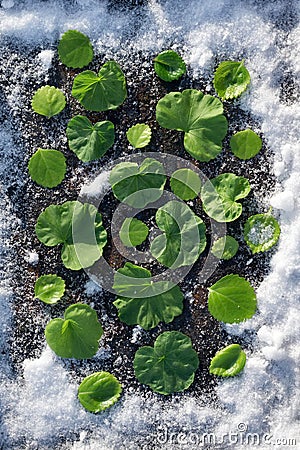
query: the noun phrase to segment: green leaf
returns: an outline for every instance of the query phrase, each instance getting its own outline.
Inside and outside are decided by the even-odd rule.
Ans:
[[[57,88],[53,86],[46,85],[38,89],[33,96],[31,104],[34,111],[39,114],[45,116],[49,118],[60,113],[66,106],[66,102],[65,97],[62,91]]]
[[[273,247],[277,242],[279,238],[281,230],[279,225],[276,219],[270,214],[257,214],[249,217],[244,226],[244,238],[247,244],[250,248],[253,254],[266,251]]]
[[[248,71],[244,65],[244,60],[240,62],[228,61],[221,62],[215,72],[214,79],[214,86],[217,93],[219,97],[226,100],[236,98],[240,96],[247,88],[250,83],[250,76]]]
[[[143,243],[148,236],[149,230],[146,224],[139,220],[135,218],[126,218],[123,223],[120,230],[119,235],[122,242],[125,246],[130,247],[134,247]]]
[[[224,173],[206,182],[203,187],[201,192],[201,196],[204,211],[212,218],[218,222],[230,222],[235,220],[242,214],[242,204],[236,201],[246,197],[249,193],[251,189],[248,179],[241,176],[237,176],[232,173]]]
[[[95,413],[101,412],[115,404],[119,398],[122,391],[121,383],[110,373],[101,371],[92,374],[86,377],[81,383],[78,390],[78,398],[83,407],[89,411]]]
[[[138,148],[142,148],[148,145],[151,139],[151,129],[149,125],[143,123],[139,123],[129,128],[126,134],[128,140],[133,147]]]
[[[254,290],[248,281],[237,275],[231,274],[225,276],[219,280],[209,288],[208,306],[209,310],[213,317],[220,321],[227,323],[238,323],[252,317],[255,313],[257,304]]]
[[[59,57],[62,63],[68,67],[75,68],[82,68],[87,65],[92,61],[93,57],[93,50],[92,46],[88,37],[82,33],[76,30],[69,30],[63,34],[59,42],[58,47],[58,51]]]
[[[211,374],[212,374],[224,377],[229,377],[234,376],[241,372],[245,366],[246,360],[246,354],[241,348],[239,344],[232,344],[218,351],[211,361],[209,370]]]
[[[35,229],[38,239],[47,246],[55,246],[59,244],[63,244],[61,255],[65,267],[75,270],[92,266],[102,255],[103,248],[106,244],[107,240],[107,234],[102,224],[102,219],[101,215],[93,205],[87,203],[83,204],[76,201],[69,201],[59,205],[50,205],[39,215]]]
[[[155,282],[151,281],[151,272],[143,268],[126,262],[125,266],[117,271],[113,287],[118,294],[119,294],[114,304],[118,310],[120,320],[129,325],[133,325],[137,324],[146,330],[153,328],[160,322],[170,323],[174,318],[182,313],[183,305],[183,295],[179,287],[170,282]]]
[[[258,154],[262,147],[262,141],[260,137],[256,133],[249,129],[238,132],[231,137],[230,141],[230,145],[231,149],[235,156],[243,160],[250,159]]]
[[[114,128],[114,124],[109,121],[103,121],[92,124],[86,116],[77,115],[69,121],[66,132],[70,149],[74,152],[81,161],[87,162],[96,160],[103,156],[109,148],[113,145],[115,137]]]
[[[134,368],[135,374],[140,383],[146,384],[155,392],[166,395],[187,389],[192,383],[194,379],[194,375],[199,365],[199,360],[196,352],[193,348],[190,338],[182,333],[175,331],[161,333],[156,340],[153,347],[145,346],[137,350],[134,360]]]
[[[54,304],[58,302],[60,298],[64,295],[65,289],[65,281],[60,277],[54,274],[55,275],[45,275],[41,276],[36,280],[34,290],[35,297],[47,304]]]
[[[121,201],[135,208],[143,208],[150,203],[154,202],[160,198],[163,193],[166,178],[163,166],[161,163],[151,158],[146,158],[139,167],[137,163],[127,162],[120,163],[114,166],[110,174],[110,181],[115,197]]]
[[[183,75],[184,75],[186,71],[186,67],[185,63],[179,54],[172,50],[167,50],[160,53],[154,60],[154,69],[159,78],[165,81],[170,82],[179,79]]]
[[[189,89],[182,92],[172,92],[166,95],[157,103],[156,112],[156,118],[161,126],[168,129],[172,129],[184,132],[184,146],[187,152],[197,160],[205,162],[215,158],[222,151],[222,141],[226,135],[228,126],[227,121],[223,113],[223,105],[220,100],[210,95],[205,95],[199,90]]]
[[[33,181],[40,185],[44,187],[51,188],[55,187],[61,183],[65,176],[66,170],[66,159],[63,154],[59,151],[51,149],[43,149],[39,148],[30,159],[28,166],[29,173]]]
[[[87,305],[78,303],[66,308],[64,315],[64,319],[58,318],[51,320],[47,325],[45,331],[46,340],[50,348],[59,356],[65,358],[87,359],[95,355],[98,350],[98,342],[103,333],[103,331],[98,319],[96,311]]]
[[[212,252],[214,256],[220,259],[227,260],[228,260],[234,257],[237,252],[239,248],[239,245],[237,241],[231,236],[227,235],[220,238],[215,241],[212,247]]]
[[[170,185],[173,192],[176,196],[185,201],[194,199],[199,194],[201,187],[201,181],[199,175],[192,170],[184,168],[185,169],[180,169],[175,171],[172,175],[170,181]]]
[[[102,67],[97,75],[95,72],[88,70],[77,75],[74,80],[72,90],[72,94],[80,103],[85,109],[92,111],[104,111],[116,108],[123,103],[127,96],[125,77],[119,65],[114,61],[107,61]]]
[[[164,232],[152,241],[150,249],[153,256],[162,264],[173,269],[184,266],[192,265],[197,260],[199,256],[204,250],[206,246],[206,235],[205,237],[206,227],[202,220],[197,216],[193,212],[186,204],[176,201],[170,201],[157,210],[156,217],[157,226]]]

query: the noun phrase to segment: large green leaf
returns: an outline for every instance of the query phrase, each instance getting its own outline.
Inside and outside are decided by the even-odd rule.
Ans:
[[[151,134],[152,134],[150,126],[144,123],[139,123],[129,128],[126,133],[127,138],[131,145],[136,148],[142,148],[148,145],[151,139]]]
[[[146,224],[139,220],[135,218],[126,218],[123,223],[120,230],[119,235],[122,242],[125,246],[130,247],[134,247],[143,243],[148,236],[149,230]]]
[[[58,301],[63,295],[65,291],[65,281],[60,277],[54,274],[50,274],[48,275],[43,275],[38,278],[35,283],[34,291],[35,297],[47,304],[54,304],[58,302]]]
[[[32,179],[38,184],[44,187],[51,188],[55,187],[61,183],[65,176],[66,170],[66,159],[63,154],[59,151],[51,149],[43,149],[39,148],[30,159],[28,166],[29,173]]]
[[[143,208],[147,205],[159,199],[163,193],[163,189],[166,181],[166,178],[163,166],[161,163],[151,158],[146,158],[139,167],[137,163],[129,162],[123,162],[115,166],[110,173],[110,182],[114,194],[120,201],[124,202],[133,207],[138,208]]]
[[[103,156],[106,152],[114,143],[115,136],[113,123],[109,121],[101,121],[93,125],[86,116],[77,115],[69,121],[66,132],[70,149],[76,154],[79,159],[85,162],[96,160]]]
[[[155,282],[151,281],[151,272],[143,268],[127,262],[123,268],[119,269],[115,275],[115,281],[113,287],[119,295],[114,303],[118,310],[120,319],[128,325],[133,325],[137,324],[147,330],[155,327],[160,322],[170,323],[176,316],[182,314],[183,304],[183,295],[178,286],[168,282]],[[134,293],[135,297],[129,296]],[[141,296],[138,299],[137,295]]]
[[[81,383],[78,389],[78,398],[81,404],[90,412],[97,413],[110,407],[117,402],[122,391],[121,383],[110,373],[101,371],[94,373],[86,377]]]
[[[259,214],[249,217],[244,226],[244,238],[247,244],[250,248],[253,254],[266,251],[273,247],[277,242],[279,238],[281,230],[279,225],[276,219],[272,215],[268,213],[269,214]]]
[[[205,237],[206,227],[202,220],[197,216],[193,212],[186,204],[176,201],[170,201],[157,210],[156,217],[157,226],[164,232],[152,241],[150,250],[153,256],[162,264],[173,269],[184,266],[192,265],[204,250],[206,246],[206,235]]]
[[[63,34],[59,42],[58,47],[58,51],[59,57],[62,63],[68,67],[75,68],[81,68],[87,65],[92,61],[93,57],[93,50],[92,46],[88,37],[82,33],[76,30],[69,30]]]
[[[194,379],[194,375],[199,365],[199,360],[196,351],[192,348],[192,344],[190,338],[182,333],[175,331],[161,333],[156,340],[153,347],[147,346],[142,347],[136,352],[134,360],[134,369],[136,377],[140,382],[149,386],[154,391],[166,395],[187,389],[192,383]]]
[[[222,141],[226,134],[228,126],[227,121],[223,113],[223,105],[220,100],[210,95],[205,95],[199,90],[189,89],[182,92],[172,92],[166,95],[157,103],[156,112],[156,116],[157,120],[161,126],[168,129],[172,129],[184,132],[184,147],[194,158],[200,161],[208,161],[216,157],[222,151]]]
[[[231,149],[235,156],[243,160],[246,160],[251,158],[258,154],[262,147],[262,141],[260,137],[256,133],[249,129],[245,129],[247,130],[240,131],[233,135],[230,140],[230,145]]]
[[[157,56],[154,60],[154,69],[159,78],[165,81],[170,82],[179,79],[186,71],[186,67],[185,63],[179,54],[172,50],[166,50],[157,55]]]
[[[96,312],[88,305],[77,303],[67,308],[64,314],[64,319],[58,318],[51,320],[47,325],[45,331],[45,336],[48,344],[53,351],[59,356],[65,358],[70,358],[83,359],[90,358],[95,355],[98,349],[98,342],[103,333],[102,328],[98,320]]]
[[[77,75],[74,80],[72,90],[72,94],[80,103],[85,109],[93,111],[104,111],[116,108],[123,103],[127,96],[125,77],[119,65],[114,61],[107,61],[102,67],[97,75],[95,72],[88,70]]]
[[[170,179],[170,185],[173,192],[176,196],[185,201],[193,199],[199,194],[201,187],[201,181],[199,175],[191,169],[183,168],[184,169],[179,169],[175,171],[172,175]]]
[[[242,204],[236,201],[246,197],[249,193],[251,189],[248,179],[241,176],[237,176],[232,173],[224,173],[206,182],[202,188],[201,192],[201,196],[204,211],[212,218],[218,222],[230,222],[235,220],[242,214]]]
[[[225,61],[221,63],[218,67],[215,72],[214,79],[214,86],[218,95],[223,99],[231,99],[239,97],[247,88],[250,83],[250,76],[248,71],[244,65],[244,60],[240,62],[230,61]]]
[[[60,113],[66,106],[66,102],[65,97],[62,91],[57,88],[53,86],[46,85],[38,89],[33,96],[31,104],[34,111],[39,114],[45,116],[49,118]]]
[[[224,377],[229,377],[234,376],[241,372],[245,366],[246,360],[246,354],[241,348],[239,344],[232,344],[218,351],[211,361],[209,371],[213,374]]]
[[[209,288],[208,307],[211,314],[218,320],[227,323],[237,323],[243,321],[252,317],[255,313],[257,304],[254,290],[248,281],[237,275],[231,274],[225,276],[219,280]]]

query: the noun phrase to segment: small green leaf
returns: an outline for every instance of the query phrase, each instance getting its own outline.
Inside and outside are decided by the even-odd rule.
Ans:
[[[64,319],[58,318],[51,320],[47,325],[45,331],[46,340],[50,348],[59,356],[65,358],[87,359],[95,355],[98,350],[98,342],[103,333],[103,331],[98,319],[96,311],[87,305],[78,303],[66,308],[64,315]]]
[[[63,154],[59,151],[51,149],[43,149],[39,148],[30,159],[28,166],[29,173],[33,181],[40,185],[44,187],[51,188],[55,187],[61,183],[65,176],[66,170],[66,159]]]
[[[77,115],[69,121],[66,132],[70,149],[74,152],[81,161],[87,162],[96,160],[103,156],[109,148],[113,145],[115,137],[114,128],[114,124],[109,121],[103,121],[92,124],[86,116]]]
[[[93,50],[92,46],[88,37],[82,33],[76,30],[69,30],[63,34],[59,42],[58,47],[58,51],[59,57],[62,63],[68,67],[75,68],[82,68],[87,65],[92,61],[93,57]]]
[[[65,281],[60,277],[56,275],[43,275],[38,278],[35,283],[34,291],[35,297],[47,304],[54,304],[58,302],[60,298],[64,295],[65,289]]]
[[[135,218],[126,218],[123,223],[120,230],[119,235],[122,242],[125,246],[130,247],[134,247],[143,243],[147,237],[149,232],[148,226],[141,221]]]
[[[220,321],[227,323],[238,323],[252,317],[255,313],[257,304],[254,290],[248,281],[237,275],[231,274],[225,276],[219,280],[209,288],[208,306],[209,310],[213,317]]]
[[[227,121],[223,113],[223,105],[220,100],[210,95],[205,95],[200,91],[193,89],[188,89],[181,92],[172,92],[166,95],[157,103],[156,110],[156,118],[159,124],[165,128],[184,132],[184,146],[186,150],[191,156],[200,161],[207,162],[216,157],[222,151],[222,141],[226,135],[228,126]]]
[[[258,154],[262,147],[262,141],[260,137],[256,133],[249,129],[238,132],[231,137],[230,141],[230,145],[231,149],[235,156],[243,160],[250,159]]]
[[[242,204],[236,201],[246,197],[249,193],[251,189],[248,179],[241,176],[237,176],[232,173],[224,173],[206,182],[203,187],[201,192],[201,196],[204,211],[212,218],[218,222],[230,222],[235,220],[242,214]]]
[[[148,145],[151,139],[151,129],[149,125],[143,123],[139,123],[129,128],[126,134],[128,140],[133,147],[138,148],[142,148]]]
[[[250,217],[248,219],[244,226],[244,238],[247,244],[250,248],[253,254],[266,251],[273,247],[277,242],[279,238],[281,230],[279,225],[276,219],[270,214],[258,214]]]
[[[245,366],[246,360],[246,354],[241,348],[239,344],[232,344],[218,351],[211,361],[209,370],[211,374],[212,374],[224,377],[229,377],[234,376],[241,372]]]
[[[194,380],[194,375],[199,365],[198,355],[192,346],[191,339],[187,336],[180,332],[174,331],[161,333],[156,340],[153,347],[145,346],[137,350],[134,360],[134,368],[135,374],[140,383],[146,384],[155,392],[166,395],[176,392],[182,391],[188,388]]]
[[[244,65],[244,59],[242,62],[226,61],[222,62],[218,67],[215,72],[214,79],[214,86],[217,93],[221,98],[226,100],[236,98],[240,96],[247,88],[250,83],[250,76],[248,71]]]
[[[239,245],[237,241],[232,237],[228,235],[220,238],[215,241],[212,247],[212,252],[214,256],[220,259],[227,260],[228,260],[234,257],[237,252],[239,248]]]
[[[101,412],[115,404],[119,398],[122,391],[121,383],[110,373],[101,371],[94,373],[86,377],[81,383],[78,390],[78,398],[83,407],[89,411],[95,413]]]
[[[165,81],[170,82],[179,79],[183,75],[184,75],[186,71],[186,67],[185,63],[179,54],[172,50],[167,50],[160,53],[154,60],[154,69],[159,78]]]
[[[72,90],[72,94],[80,103],[85,109],[92,111],[104,111],[116,108],[123,103],[127,96],[125,77],[119,65],[114,61],[107,61],[102,67],[97,75],[95,72],[88,70],[77,75],[74,80]]]
[[[184,168],[185,169],[180,169],[174,172],[170,180],[170,185],[173,192],[176,196],[185,201],[194,199],[199,194],[201,187],[201,181],[199,175],[192,170]]]
[[[33,96],[31,104],[34,111],[39,114],[45,116],[49,118],[60,113],[66,106],[66,102],[65,97],[62,91],[57,88],[53,86],[46,85],[38,89]]]

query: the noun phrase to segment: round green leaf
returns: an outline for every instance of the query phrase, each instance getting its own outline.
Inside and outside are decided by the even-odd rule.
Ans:
[[[163,189],[166,181],[166,178],[163,165],[159,162],[151,158],[146,158],[139,167],[137,163],[125,162],[118,164],[113,168],[110,174],[110,183],[115,197],[121,201],[135,208],[143,208],[147,205],[159,199],[163,193]]]
[[[156,118],[161,126],[168,129],[172,129],[184,132],[184,146],[187,152],[196,159],[204,162],[209,161],[217,156],[222,151],[222,141],[226,135],[228,126],[227,121],[223,113],[223,105],[220,100],[210,95],[205,95],[200,91],[193,89],[189,89],[182,92],[172,92],[166,95],[157,103],[156,110]]]
[[[66,132],[70,149],[74,152],[81,161],[88,162],[98,159],[104,155],[109,148],[113,145],[115,137],[114,128],[114,124],[109,121],[103,121],[92,124],[86,116],[77,115],[69,121]]]
[[[232,274],[224,276],[209,288],[208,306],[210,313],[218,320],[227,323],[238,323],[252,317],[255,313],[257,304],[254,290],[248,281],[237,275]]]
[[[154,60],[154,69],[159,78],[165,81],[170,82],[179,79],[186,71],[186,67],[185,63],[179,54],[172,50],[167,50],[160,53]]]
[[[228,260],[234,257],[237,252],[239,248],[239,245],[237,241],[232,237],[227,235],[220,238],[215,241],[212,247],[212,252],[214,256],[220,259],[227,260]]]
[[[72,90],[72,94],[80,103],[85,109],[93,111],[104,111],[116,108],[123,103],[127,96],[125,77],[119,65],[114,61],[107,61],[102,67],[97,75],[95,72],[88,70],[77,75],[74,80]]]
[[[250,248],[253,254],[266,251],[273,247],[277,242],[279,238],[281,230],[279,225],[276,219],[272,215],[268,214],[259,214],[249,217],[244,226],[244,238],[247,244]]]
[[[56,304],[63,295],[65,291],[65,281],[60,277],[56,275],[43,275],[38,278],[35,283],[34,291],[35,297],[47,304]]]
[[[44,187],[51,188],[55,187],[61,183],[65,176],[66,170],[66,159],[63,154],[59,151],[51,149],[43,149],[39,148],[30,159],[28,166],[29,173],[33,181],[40,185]]]
[[[192,348],[192,344],[190,338],[182,333],[175,331],[161,333],[156,340],[153,347],[147,346],[142,347],[136,352],[134,360],[134,369],[136,377],[140,382],[149,386],[155,392],[166,395],[187,389],[192,383],[194,379],[194,374],[199,365],[199,360],[196,351]]]
[[[256,133],[249,129],[238,132],[231,137],[230,141],[230,145],[231,149],[235,156],[243,160],[246,160],[251,158],[258,154],[262,147],[262,141],[260,137]]]
[[[128,140],[133,147],[138,148],[142,148],[148,145],[151,139],[151,129],[149,125],[143,123],[139,123],[129,128],[126,134]]]
[[[170,180],[170,185],[173,192],[176,196],[185,201],[194,199],[199,194],[201,187],[201,181],[199,175],[192,170],[184,168],[185,169],[180,169],[174,172]]]
[[[81,383],[78,390],[78,398],[83,407],[89,411],[95,413],[101,412],[115,404],[119,398],[122,391],[121,383],[110,373],[101,371],[94,373],[86,377]]]
[[[31,104],[34,111],[39,114],[45,116],[49,118],[60,113],[66,106],[66,102],[65,97],[62,91],[57,88],[53,86],[46,85],[38,89],[33,96]]]
[[[228,61],[221,62],[215,72],[214,79],[214,86],[217,93],[221,98],[226,100],[236,98],[240,96],[247,88],[250,83],[250,76],[248,71],[244,65],[244,60],[240,62]]]
[[[232,173],[224,173],[206,182],[201,191],[201,197],[204,211],[212,218],[218,222],[230,222],[235,220],[242,214],[242,204],[236,201],[246,197],[249,193],[251,189],[248,179],[241,176],[237,176]]]
[[[92,61],[93,57],[93,50],[92,46],[88,37],[82,33],[76,30],[69,30],[63,34],[59,42],[58,47],[58,51],[59,57],[62,63],[68,67],[75,68],[81,68],[87,65]]]
[[[146,224],[139,220],[135,218],[126,218],[123,223],[120,230],[119,235],[122,242],[125,246],[130,247],[134,247],[143,243],[148,236],[149,230]]]
[[[66,308],[64,315],[64,319],[58,318],[51,320],[47,325],[45,331],[46,340],[50,348],[59,356],[65,358],[87,359],[95,355],[98,350],[98,342],[103,333],[103,331],[98,319],[96,311],[87,305],[78,303]]]
[[[241,372],[245,366],[246,360],[246,354],[241,348],[239,344],[232,344],[218,351],[211,361],[209,370],[211,374],[212,374],[224,377],[229,377],[234,376]]]

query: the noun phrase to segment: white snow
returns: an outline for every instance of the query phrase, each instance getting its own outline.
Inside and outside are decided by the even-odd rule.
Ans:
[[[90,280],[86,282],[85,287],[85,294],[89,297],[90,297],[96,294],[100,294],[102,291],[102,289],[100,285],[96,284],[93,280]]]
[[[108,179],[109,181],[109,173],[108,171],[104,171],[96,177],[92,182],[85,182],[84,185],[81,190],[81,195],[85,195],[92,198],[98,199],[100,195],[105,193],[105,192],[110,186]]]
[[[39,255],[34,251],[29,251],[27,250],[25,254],[24,259],[30,264],[34,266],[35,264],[36,266],[39,260]]]

